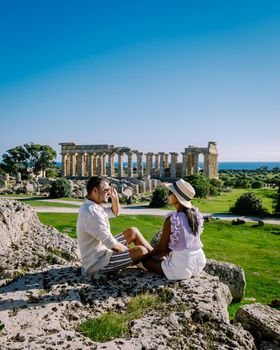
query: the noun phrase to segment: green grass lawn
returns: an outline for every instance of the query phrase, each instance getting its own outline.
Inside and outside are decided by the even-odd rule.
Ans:
[[[246,223],[245,225],[233,226],[230,221],[214,220],[206,223],[202,237],[205,252],[207,257],[212,259],[230,262],[239,265],[244,269],[246,276],[247,284],[245,297],[242,303],[248,303],[245,298],[255,298],[255,301],[263,303],[269,303],[274,299],[279,298],[280,282],[280,235],[275,233],[280,232],[280,226],[267,224],[261,227],[253,228],[253,223]],[[143,215],[135,216],[123,215],[115,219],[110,220],[113,234],[116,234],[131,226],[137,226],[141,231],[146,239],[150,240],[152,237],[162,226],[164,218]],[[67,233],[74,238],[76,237],[75,227],[77,218],[77,214],[38,213],[39,217],[42,223],[52,225],[62,232]]]
[[[194,198],[192,201],[193,205],[198,207],[202,213],[229,213],[229,209],[242,194],[246,192],[253,192],[262,200],[263,206],[270,213],[272,213],[272,205],[273,203],[272,194],[276,190],[270,189],[235,189],[230,192],[223,192],[220,196],[207,198],[208,199],[198,199]]]

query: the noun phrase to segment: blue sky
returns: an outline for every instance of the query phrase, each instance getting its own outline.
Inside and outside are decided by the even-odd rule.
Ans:
[[[215,0],[155,1],[90,0],[85,1],[59,0],[0,0],[0,155],[10,148],[29,142],[49,144],[59,152],[59,143],[70,141],[80,144],[112,144],[116,146],[126,146],[146,152],[169,151],[181,152],[190,144],[205,147],[209,141],[216,141],[220,152],[219,161],[280,161],[280,97],[280,4],[279,0],[253,1],[219,1]]]

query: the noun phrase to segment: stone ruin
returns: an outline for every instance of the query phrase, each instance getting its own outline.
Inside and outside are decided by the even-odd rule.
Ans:
[[[54,227],[41,225],[33,208],[14,200],[0,200],[0,350],[26,349],[31,350],[47,349],[52,350],[72,349],[93,350],[181,350],[185,349],[204,350],[218,349],[225,350],[280,349],[280,312],[266,305],[256,304],[246,305],[239,309],[234,322],[230,322],[227,307],[233,298],[231,290],[235,290],[237,301],[242,297],[244,284],[237,285],[238,278],[234,278],[235,284],[234,288],[227,284],[238,271],[235,265],[212,261],[208,267],[211,274],[204,272],[198,277],[178,282],[171,282],[152,273],[145,272],[136,268],[128,268],[114,274],[102,275],[90,281],[81,275],[80,262],[76,241],[60,233]],[[77,325],[88,319],[99,316],[108,311],[124,312],[129,298],[143,293],[151,293],[164,296],[166,306],[162,309],[149,309],[142,318],[133,320],[129,325],[129,332],[122,337],[102,343],[91,340],[76,330]]]
[[[179,178],[199,173],[199,155],[202,154],[204,158],[204,163],[203,174],[210,178],[218,178],[218,152],[216,142],[209,142],[207,148],[190,146],[182,153],[182,162],[178,162],[178,153],[174,152],[169,153],[161,152],[157,153],[149,152],[145,154],[146,157],[145,168],[143,160],[143,152],[125,147],[116,147],[112,145],[77,145],[71,142],[67,143],[60,143],[61,147],[62,163],[62,175],[68,177],[77,177],[79,178],[93,176],[103,176],[123,178],[139,178],[148,177],[162,180]],[[124,157],[127,157],[127,165],[126,170],[124,167]],[[136,156],[136,167],[133,166],[133,156]],[[115,168],[115,157],[117,157],[117,168]]]

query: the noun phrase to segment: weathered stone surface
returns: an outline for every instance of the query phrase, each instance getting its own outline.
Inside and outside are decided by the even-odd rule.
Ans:
[[[227,287],[219,282],[216,277],[203,274],[199,277],[184,281],[173,283],[150,273],[145,273],[135,268],[127,269],[117,274],[109,276],[102,276],[91,283],[81,276],[79,268],[73,267],[54,266],[42,271],[32,272],[1,288],[0,310],[0,320],[5,326],[0,335],[0,343],[5,344],[8,349],[67,349],[70,343],[72,349],[185,349],[191,348],[196,349],[254,349],[253,338],[246,331],[229,323],[227,311],[227,305],[232,298]],[[82,321],[101,314],[109,310],[123,311],[130,297],[145,292],[165,294],[168,306],[162,314],[158,311],[150,311],[142,318],[131,323],[129,333],[126,337],[102,344],[94,342],[75,332],[75,327]]]
[[[76,263],[80,261],[76,241],[71,239],[57,231],[56,229],[50,226],[42,225],[39,221],[36,212],[31,206],[22,204],[21,202],[14,200],[5,200],[0,200],[0,285],[4,283],[15,275],[26,273],[30,270],[36,268],[40,268],[54,264],[68,265],[70,263]]]
[[[0,307],[0,349],[51,349],[55,350],[68,349],[157,349],[167,350],[172,349],[242,349],[246,350],[255,349],[254,340],[250,334],[239,326],[230,324],[226,306],[231,302],[232,296],[227,286],[219,281],[218,277],[203,273],[198,277],[178,282],[171,282],[157,275],[133,268],[109,275],[99,275],[92,281],[85,279],[81,274],[75,241],[60,234],[57,230],[40,224],[33,209],[16,201],[2,200],[0,204],[1,214],[0,225],[1,249],[0,264],[1,268]],[[87,319],[98,316],[109,310],[124,312],[129,298],[142,293],[155,293],[165,299],[165,307],[150,310],[141,318],[131,322],[128,333],[121,339],[117,339],[104,343],[98,343],[90,340],[75,330],[78,324]],[[57,250],[63,252],[55,261],[44,257],[51,252],[51,257],[56,256]],[[9,279],[3,276],[10,273]]]
[[[226,284],[229,288],[233,297],[233,302],[238,302],[242,300],[245,290],[246,282],[244,270],[240,267],[236,265],[230,263],[217,261],[212,259],[207,259],[206,265],[204,269],[207,273],[216,276],[218,276],[221,282]]]
[[[258,343],[266,340],[277,345],[280,349],[280,311],[279,311],[268,306],[261,304],[257,303],[243,306],[237,312],[235,316],[235,323],[241,323],[242,327],[252,333]]]

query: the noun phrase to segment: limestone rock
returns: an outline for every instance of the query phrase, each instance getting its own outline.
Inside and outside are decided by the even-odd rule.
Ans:
[[[77,245],[76,241],[62,234],[54,228],[50,226],[42,225],[39,221],[35,210],[30,206],[15,200],[5,200],[0,200],[0,285],[6,282],[15,275],[22,274],[27,272],[32,269],[37,269],[42,268],[51,264],[56,264],[67,265],[70,263],[76,263],[80,261]]]
[[[235,323],[241,323],[242,327],[247,330],[252,334],[253,334],[257,342],[268,341],[275,344],[280,347],[280,311],[277,310],[262,304],[257,303],[253,304],[249,304],[242,307],[238,310],[235,316]]]
[[[68,349],[70,344],[71,349],[159,349],[239,349],[249,350],[255,348],[252,336],[247,332],[238,326],[231,325],[228,319],[227,306],[231,299],[230,293],[227,287],[219,282],[218,278],[204,273],[199,277],[184,281],[174,283],[151,273],[146,273],[135,268],[129,268],[117,273],[105,276],[101,275],[92,282],[84,279],[78,267],[54,266],[47,269],[33,272],[16,280],[5,287],[0,288],[1,297],[0,304],[0,318],[5,327],[0,334],[0,344],[5,344],[6,349]],[[150,310],[142,318],[132,321],[129,327],[129,333],[121,339],[117,339],[102,343],[94,342],[74,330],[81,321],[98,316],[109,310],[123,312],[130,297],[143,293],[156,293],[164,297],[165,303],[163,310]]]
[[[204,270],[211,275],[218,276],[221,282],[226,284],[229,288],[233,297],[233,302],[239,302],[242,300],[245,290],[246,282],[244,270],[240,267],[236,265],[230,263],[217,261],[212,259],[208,259]]]

